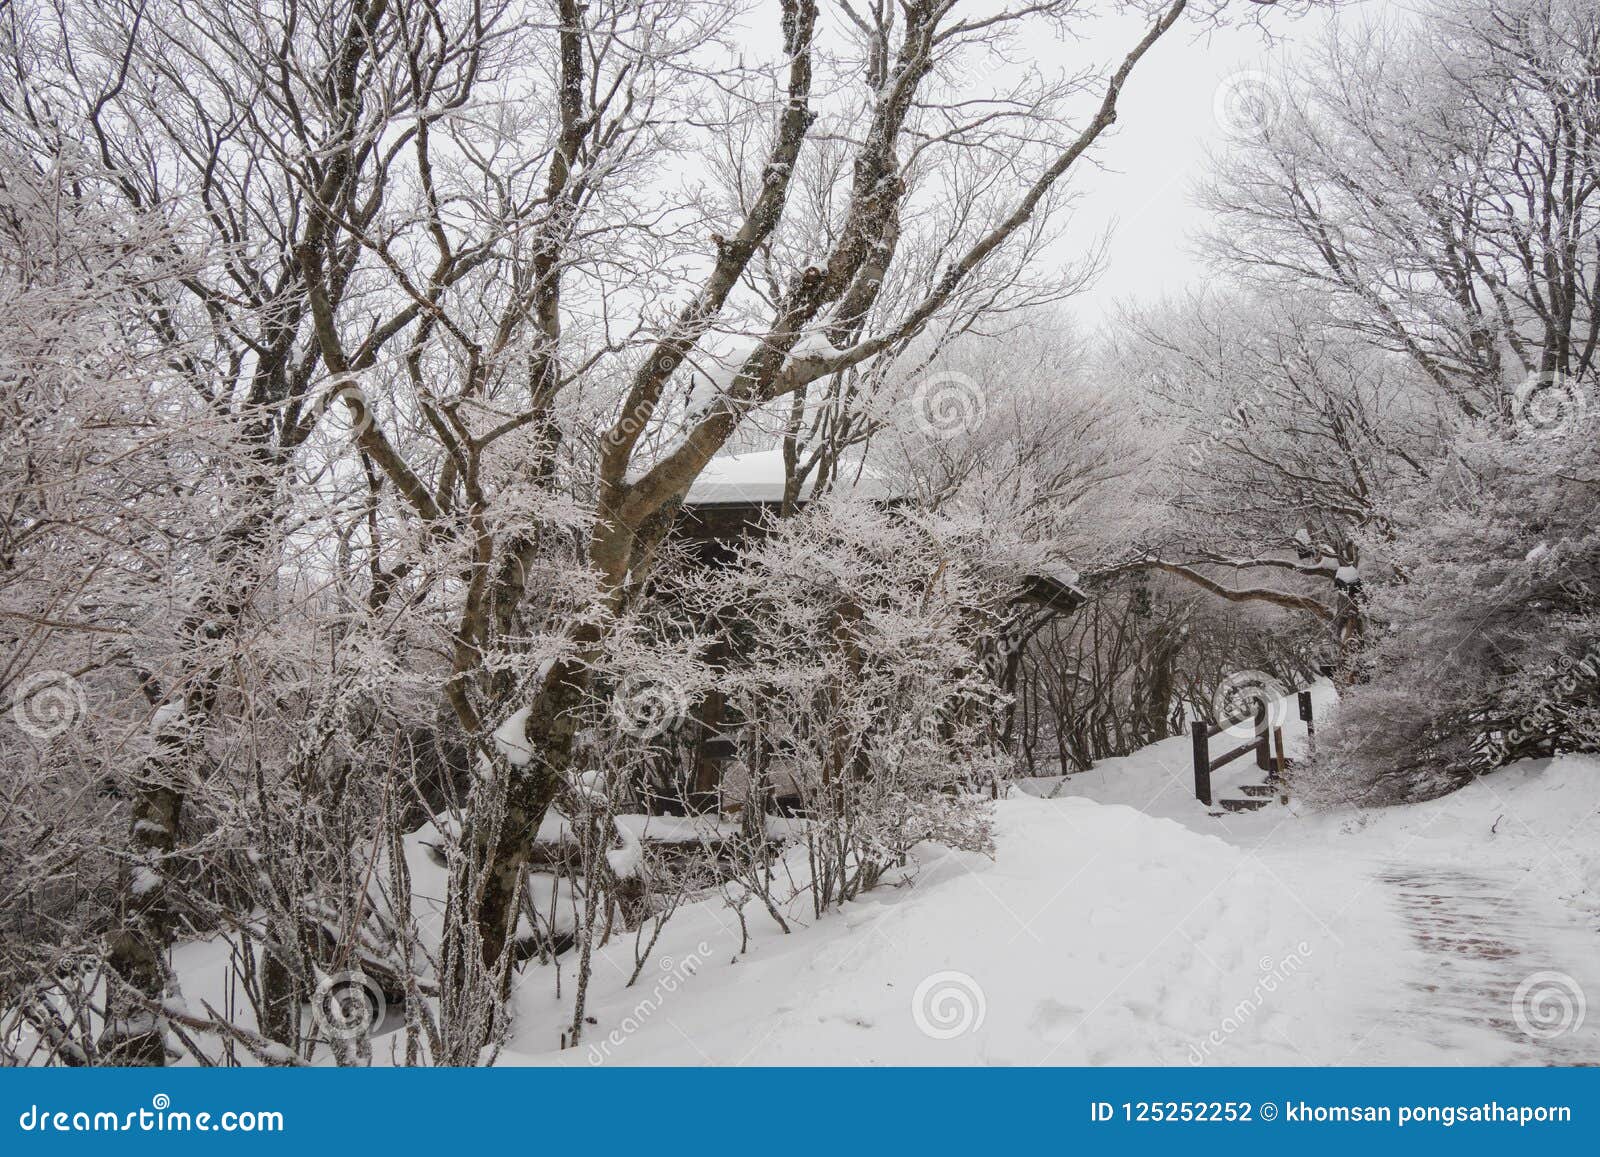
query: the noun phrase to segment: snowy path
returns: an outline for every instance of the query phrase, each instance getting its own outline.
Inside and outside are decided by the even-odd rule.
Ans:
[[[994,859],[928,849],[915,886],[881,888],[789,937],[761,927],[749,953],[735,960],[725,914],[697,905],[670,925],[661,958],[680,962],[706,944],[693,982],[659,1000],[648,988],[614,990],[601,963],[594,1042],[621,1025],[622,1041],[597,1058],[589,1049],[555,1054],[531,1032],[512,1045],[518,1059],[566,1063],[861,1064],[1182,1064],[1222,1054],[1206,1040],[1215,1032],[1241,1057],[1268,1056],[1289,1064],[1301,1059],[1284,1031],[1298,1010],[1345,1006],[1360,995],[1331,949],[1304,961],[1295,948],[1318,937],[1316,922],[1261,866],[1227,843],[1132,810],[1079,799],[1020,800],[997,804],[998,854]],[[1277,969],[1286,976],[1278,1002],[1256,1001],[1263,976]],[[1231,1023],[1243,1002],[1261,1013]],[[526,1024],[546,1020],[530,1002]]]
[[[1568,912],[1542,901],[1528,885],[1527,873],[1395,862],[1380,870],[1378,880],[1392,891],[1408,928],[1425,957],[1423,970],[1406,982],[1410,1000],[1380,1032],[1396,1038],[1409,1038],[1481,1055],[1499,1053],[1500,1064],[1600,1064],[1600,1017],[1577,1022],[1584,991],[1600,993],[1599,938]]]
[[[1316,814],[1275,807],[1252,813],[1211,818],[1195,807],[1189,787],[1189,754],[1182,739],[1158,744],[1069,780],[1055,791],[1129,805],[1220,837],[1260,864],[1313,919],[1318,964],[1331,952],[1363,993],[1340,992],[1336,1014],[1351,1030],[1344,1041],[1324,1019],[1292,1017],[1285,1021],[1286,1039],[1305,1064],[1600,1064],[1600,760],[1578,756],[1519,764],[1445,797],[1420,805]],[[1231,1046],[1218,1055],[1220,1063],[1273,1063],[1250,1046]]]
[[[1385,855],[1350,855],[1330,833],[1263,814],[1253,827],[1182,824],[1082,798],[1016,799],[1000,804],[997,859],[934,853],[914,887],[881,889],[792,937],[763,935],[736,964],[716,910],[700,907],[668,932],[685,941],[666,950],[673,961],[693,952],[688,936],[712,946],[694,983],[658,1002],[648,991],[617,991],[596,1002],[597,1028],[644,1023],[598,1057],[591,1052],[552,1054],[530,1035],[513,1046],[518,1060],[562,1063],[867,1064],[1573,1064],[1598,1060],[1593,1019],[1571,1032],[1575,1014],[1558,1001],[1600,991],[1599,940],[1575,910],[1538,895],[1526,868],[1430,863],[1426,840],[1386,841]],[[1513,1002],[1530,976],[1537,986],[1522,1004],[1531,1026],[1566,1028],[1545,1038],[1522,1031]]]
[[[749,952],[740,955],[738,927],[716,902],[692,904],[673,920],[640,986],[623,987],[632,965],[631,943],[603,949],[590,998],[594,1021],[581,1050],[558,1050],[564,1003],[537,983],[522,991],[519,1030],[504,1064],[1204,1064],[1209,1065],[1600,1064],[1600,760],[1577,757],[1509,769],[1444,799],[1410,807],[1314,814],[1281,807],[1215,818],[1191,796],[1186,739],[1177,739],[1063,782],[1039,781],[997,806],[995,859],[923,848],[916,883],[883,887],[817,922],[803,916],[786,937],[754,915]]]
[[[994,807],[994,857],[920,844],[906,874],[817,919],[804,891],[788,898],[788,936],[754,903],[740,915],[715,893],[685,904],[667,925],[632,985],[641,938],[620,934],[596,949],[581,1046],[565,1048],[572,1021],[572,964],[527,967],[516,979],[514,1032],[499,1060],[504,1065],[764,1064],[1055,1065],[1600,1065],[1600,758],[1578,755],[1514,765],[1439,800],[1403,807],[1315,812],[1291,806],[1217,817],[1193,797],[1189,741],[1180,736],[1074,776],[1024,781]],[[174,958],[189,998],[222,1003],[230,947],[218,938],[182,946]],[[408,863],[419,900],[444,894],[443,871],[425,852],[427,828],[408,840]],[[774,886],[806,880],[803,847],[788,850]],[[390,1032],[374,1043],[378,1063],[399,1063],[402,1034]]]

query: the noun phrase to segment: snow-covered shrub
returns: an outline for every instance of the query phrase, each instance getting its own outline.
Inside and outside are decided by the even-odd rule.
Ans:
[[[1370,555],[1392,568],[1393,580],[1373,587],[1370,609],[1376,631],[1364,664],[1371,679],[1349,689],[1327,742],[1314,790],[1331,800],[1399,801],[1434,797],[1515,758],[1600,748],[1600,534],[1594,516],[1600,456],[1593,419],[1557,431],[1464,437],[1452,462],[1441,468],[1430,486],[1399,512],[1393,542],[1372,544]]]
[[[958,523],[841,499],[819,502],[746,549],[736,566],[709,583],[712,596],[736,612],[737,657],[725,679],[730,704],[742,723],[738,742],[750,774],[751,803],[764,808],[772,798],[798,812],[812,871],[813,903],[818,913],[871,887],[921,840],[987,851],[991,837],[984,796],[1009,761],[993,744],[991,723],[1005,701],[975,658],[974,643],[1007,613],[1015,585],[996,576],[976,537]]]

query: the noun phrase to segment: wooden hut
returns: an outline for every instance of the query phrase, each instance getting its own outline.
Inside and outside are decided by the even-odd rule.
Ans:
[[[687,545],[705,565],[721,565],[730,560],[739,541],[764,532],[783,505],[786,472],[780,449],[717,457],[707,466],[686,497],[669,535]],[[726,705],[721,692],[711,692],[691,708],[691,777],[688,806],[699,811],[715,808],[724,765],[735,756],[733,740],[725,733]],[[1017,601],[1029,605],[1032,612],[1024,618],[1028,634],[1045,618],[1073,612],[1085,599],[1073,572],[1063,567],[1057,572],[1024,575]],[[889,505],[905,501],[882,476],[864,470],[848,474],[836,485]],[[809,501],[809,487],[803,487],[797,506]]]

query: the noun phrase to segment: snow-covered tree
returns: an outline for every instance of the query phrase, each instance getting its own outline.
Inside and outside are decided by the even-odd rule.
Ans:
[[[812,899],[817,914],[872,887],[919,843],[929,839],[962,849],[989,850],[984,800],[1009,763],[994,739],[992,721],[1006,698],[977,661],[976,640],[1003,625],[1021,588],[1019,571],[977,526],[846,499],[820,501],[744,551],[735,567],[714,579],[703,596],[720,605],[740,644],[726,676],[729,704],[741,724],[737,740],[745,771],[730,788],[753,813],[764,813],[769,795],[785,797],[805,814],[802,839],[809,855]]]
[[[496,1046],[528,925],[530,874],[552,806],[580,827],[587,928],[628,885],[604,878],[611,835],[594,793],[620,800],[655,753],[618,718],[630,678],[698,694],[714,673],[656,587],[680,504],[711,458],[751,435],[773,440],[826,476],[890,431],[956,342],[998,332],[1081,285],[1082,269],[1042,263],[1072,179],[1116,120],[1123,88],[1153,46],[1181,24],[1225,19],[1236,4],[1127,0],[1135,31],[1112,57],[1057,72],[1018,66],[1013,50],[1034,35],[1075,40],[1078,0],[975,6],[943,0],[841,6],[786,0],[753,11],[724,0],[300,0],[295,4],[22,0],[0,11],[0,185],[6,524],[0,546],[9,718],[36,711],[50,740],[6,724],[24,808],[6,811],[6,889],[70,863],[91,876],[99,907],[61,923],[46,952],[92,956],[91,1016],[33,1026],[55,1058],[157,1064],[179,1049],[208,1060],[364,1060],[299,1015],[328,978],[356,962],[405,1002],[411,1055],[469,1064]],[[897,530],[916,574],[874,555],[859,526],[852,549],[890,607],[861,662],[899,714],[880,732],[854,699],[852,753],[884,768],[859,872],[948,821],[960,843],[966,812],[943,812],[935,757],[961,752],[982,779],[995,759],[991,680],[957,643],[1010,614],[993,600],[1082,526],[1083,495],[1116,472],[1115,437],[1092,406],[1055,409],[1043,389],[1008,417],[1016,431],[942,455],[924,495],[947,522]],[[175,941],[216,936],[232,950],[246,1013],[192,1002],[167,963]],[[404,828],[427,817],[446,865],[439,912],[413,905]],[[785,539],[783,573],[832,532],[815,520]],[[1022,543],[983,583],[975,541]],[[838,663],[866,644],[838,623],[821,637]],[[62,738],[49,721],[61,710],[84,721]],[[791,658],[770,637],[768,665]]]
[[[1349,690],[1322,760],[1317,790],[1329,799],[1391,802],[1439,795],[1512,759],[1600,747],[1600,544],[1593,513],[1600,496],[1600,458],[1592,422],[1569,431],[1507,440],[1493,434],[1462,442],[1428,487],[1398,509],[1394,538],[1372,547],[1401,578],[1373,588],[1374,643],[1366,657],[1370,680]]]
[[[1211,247],[1229,268],[1269,284],[1311,286],[1324,293],[1338,323],[1380,348],[1405,356],[1451,405],[1467,416],[1518,417],[1536,389],[1595,380],[1600,291],[1594,238],[1600,226],[1600,87],[1600,20],[1587,0],[1439,0],[1412,14],[1336,25],[1307,65],[1263,97],[1264,109],[1220,157],[1207,201],[1219,218]]]

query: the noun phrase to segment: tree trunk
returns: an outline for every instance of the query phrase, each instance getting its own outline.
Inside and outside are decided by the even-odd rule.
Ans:
[[[293,970],[286,965],[280,952],[268,944],[262,947],[261,1012],[260,1034],[289,1048],[296,1044],[296,1025],[299,1003],[295,990]]]
[[[165,1029],[159,1006],[168,993],[168,971],[164,957],[173,935],[173,915],[167,892],[165,860],[176,846],[182,796],[159,781],[183,751],[182,737],[171,733],[159,740],[156,754],[147,763],[135,800],[131,832],[132,860],[123,870],[122,893],[125,905],[121,925],[110,939],[107,962],[114,976],[108,987],[106,1024],[98,1044],[105,1064],[132,1066],[160,1066],[165,1064]]]

